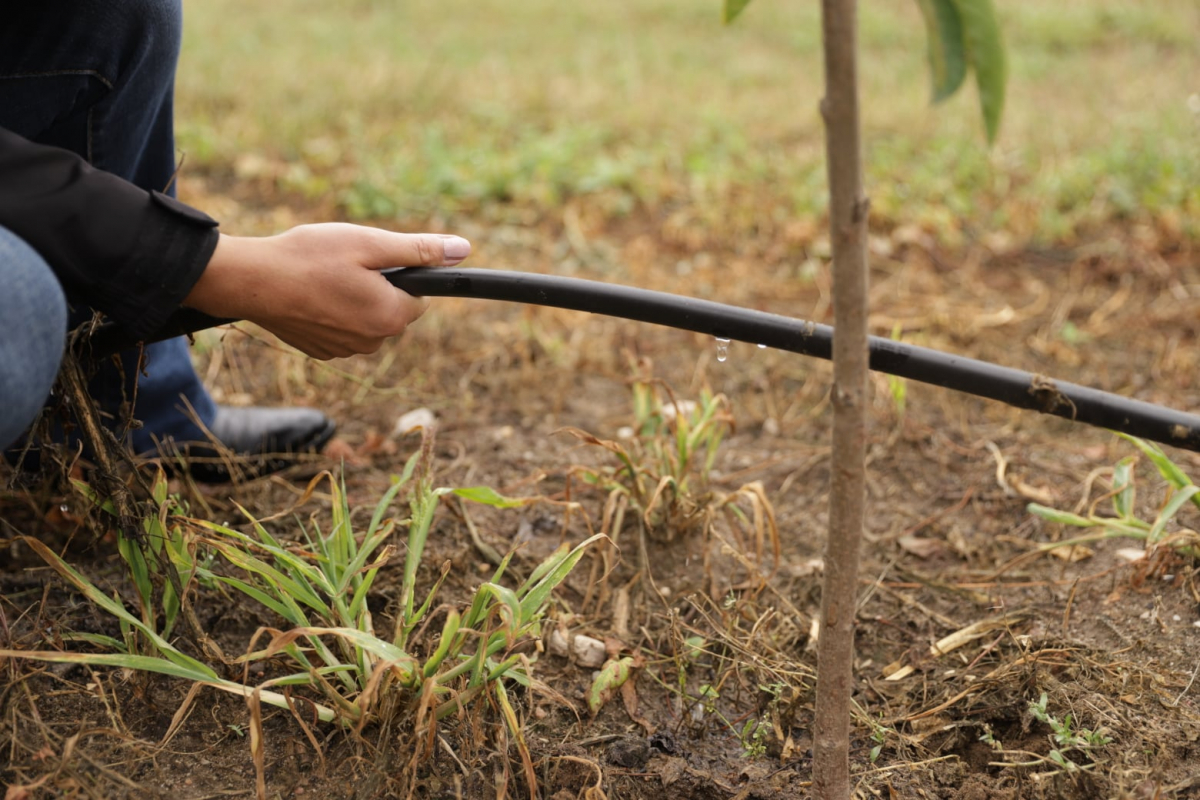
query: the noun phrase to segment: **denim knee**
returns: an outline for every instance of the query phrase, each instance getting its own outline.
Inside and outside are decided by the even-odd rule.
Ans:
[[[169,85],[174,78],[174,64],[180,49],[182,40],[182,0],[107,0],[94,11],[102,17],[97,22],[101,39],[114,43],[113,52],[118,54],[117,74],[110,76],[115,85],[124,82],[132,71],[147,68],[160,70],[164,81]]]
[[[27,243],[4,227],[0,227],[0,284],[5,288],[0,294],[0,316],[5,328],[0,334],[0,448],[5,448],[14,442],[31,424],[48,396],[62,359],[67,327],[67,304],[60,284],[48,265]]]

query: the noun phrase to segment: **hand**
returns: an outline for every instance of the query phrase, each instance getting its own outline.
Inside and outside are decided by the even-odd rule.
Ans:
[[[342,223],[303,225],[276,236],[261,238],[222,236],[208,266],[182,304],[214,316],[250,320],[312,357],[326,359],[375,352],[387,338],[400,334],[423,313],[429,302],[393,287],[377,270],[410,266],[456,266],[470,253],[470,244],[460,237],[440,234],[407,234]]]

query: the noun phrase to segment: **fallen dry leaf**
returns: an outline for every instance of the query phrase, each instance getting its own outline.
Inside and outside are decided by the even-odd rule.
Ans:
[[[906,535],[900,537],[897,541],[900,547],[907,552],[922,559],[927,559],[944,550],[944,544],[940,541],[934,539],[920,538],[914,535]]]
[[[1056,548],[1050,551],[1053,556],[1068,563],[1074,563],[1091,558],[1094,554],[1094,550],[1082,545],[1075,545],[1070,547],[1062,547]]]
[[[343,438],[335,437],[326,445],[323,451],[323,455],[333,460],[353,466],[362,466],[365,462],[358,454],[353,446]]]

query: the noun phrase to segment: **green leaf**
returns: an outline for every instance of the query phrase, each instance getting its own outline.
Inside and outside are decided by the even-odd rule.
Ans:
[[[523,596],[547,574],[557,567],[570,553],[571,547],[568,542],[564,542],[542,562],[536,567],[518,590],[518,595]],[[493,583],[498,582],[499,574],[492,578]],[[506,558],[504,564],[506,564],[511,556],[511,552]]]
[[[552,590],[562,582],[582,557],[586,548],[596,541],[607,537],[602,534],[595,534],[582,542],[560,559],[551,558],[555,563],[554,567],[541,578],[521,599],[522,616],[529,621],[538,617]]]
[[[310,585],[302,580],[296,580],[235,546],[215,540],[210,544],[233,565],[258,576],[272,588],[277,597],[285,596],[305,604],[326,618],[331,618],[331,610]]]
[[[1140,450],[1152,461],[1162,477],[1176,489],[1182,489],[1194,483],[1186,473],[1165,455],[1164,451],[1154,444],[1118,431],[1117,435],[1134,445]],[[1200,509],[1200,496],[1193,494],[1193,503]]]
[[[396,495],[407,484],[407,478],[396,479],[380,500],[377,505],[367,531],[368,537],[374,535],[382,523],[388,509],[391,505]]]
[[[157,506],[161,507],[166,501],[168,494],[168,481],[164,470],[160,467],[157,471],[155,481],[152,488],[152,496]]]
[[[498,610],[501,618],[502,628],[510,646],[525,621],[523,617],[523,611],[520,600],[512,590],[494,583],[484,583],[479,590],[490,592],[500,604]]]
[[[457,638],[461,623],[460,614],[454,609],[449,609],[438,644],[434,652],[427,660],[423,669],[424,678],[429,678],[433,676],[442,662],[450,652],[452,646]]]
[[[85,496],[93,505],[111,515],[116,517],[116,512],[115,507],[111,499],[104,499],[88,484],[84,481],[72,478],[71,482],[77,490]]]
[[[173,661],[163,657],[134,655],[125,653],[105,654],[50,651],[0,650],[0,657],[11,658],[19,658],[59,663],[73,663],[94,666],[110,666],[134,670],[152,672],[204,683],[210,683],[219,680],[212,672],[198,662],[194,665]]]
[[[63,641],[81,641],[120,652],[125,652],[125,647],[124,643],[112,637],[101,634],[88,633],[84,632],[66,632],[61,637]]]
[[[138,594],[144,622],[153,626],[155,615],[153,607],[153,587],[150,576],[150,568],[139,545],[129,537],[118,533],[118,552],[126,563]]]
[[[1167,524],[1178,512],[1184,503],[1193,498],[1200,492],[1200,487],[1193,485],[1184,488],[1174,494],[1158,516],[1148,535],[1148,542],[1154,545],[1161,537]]]
[[[956,92],[965,78],[967,66],[962,20],[954,0],[917,0],[926,28],[929,62],[932,81],[932,102],[937,103],[946,99]]]
[[[501,495],[489,486],[470,487],[458,488],[447,490],[438,490],[439,493],[449,493],[469,501],[501,509],[506,509],[520,507],[536,501],[538,498],[511,498]]]
[[[402,611],[407,625],[412,619],[416,576],[434,514],[438,504],[438,494],[423,484],[410,500],[411,515],[409,520],[408,543],[402,587]]]
[[[475,628],[483,620],[487,607],[486,601],[488,596],[486,592],[476,590],[472,605],[462,623],[465,628]],[[510,563],[513,554],[511,550],[504,558],[492,577],[491,582],[498,583]],[[517,592],[520,596],[524,591],[524,587]],[[560,548],[566,547],[565,543]]]
[[[521,660],[521,654],[511,656],[498,664],[489,664],[489,669],[487,676],[487,681],[496,681],[500,678],[507,677],[519,684],[527,687],[530,685],[528,676],[520,669],[512,669],[518,666]]]
[[[1026,506],[1028,512],[1052,522],[1080,527],[1094,527],[1099,523],[1089,519],[1072,513],[1051,508],[1035,503],[1030,503]]]
[[[1135,492],[1132,469],[1135,456],[1130,456],[1119,461],[1114,467],[1112,483],[1113,483],[1114,494],[1112,500],[1114,510],[1118,517],[1127,521],[1133,514]]]
[[[304,633],[318,635],[331,634],[344,639],[383,660],[394,663],[397,668],[410,675],[416,668],[415,660],[401,649],[366,632],[350,628],[319,628],[315,627],[309,629]]]
[[[594,716],[614,693],[618,689],[627,681],[630,676],[634,661],[633,657],[626,657],[619,660],[608,660],[596,676],[587,694],[586,701],[591,712]]]
[[[366,538],[361,547],[348,564],[340,564],[336,566],[341,573],[335,592],[337,596],[344,595],[348,590],[352,582],[363,573],[379,569],[390,556],[390,552],[386,550],[380,554],[382,561],[378,559],[372,563],[371,567],[367,567],[366,561],[390,537],[392,530],[391,525],[386,525],[374,534]]]
[[[347,613],[350,618],[358,620],[365,605],[367,594],[380,568],[385,565],[390,558],[391,548],[385,548],[380,557],[366,570],[365,575],[355,590]]]
[[[994,142],[998,131],[1004,105],[1007,77],[1007,59],[993,0],[953,0],[958,10],[962,23],[967,62],[974,72],[989,143]]]
[[[267,593],[250,584],[233,577],[220,575],[214,575],[215,580],[229,585],[273,611],[295,626],[308,626],[308,621],[297,604],[277,600]]]
[[[436,595],[449,573],[449,569],[444,567],[441,571],[439,576],[432,587],[427,594],[426,598],[420,607],[416,609],[407,621],[409,633],[429,610]]]
[[[271,645],[266,648],[240,656],[234,663],[264,659],[270,651],[284,649],[279,646],[281,638],[285,644],[302,637],[315,641],[320,637],[329,635],[337,637],[353,645],[388,663],[403,675],[403,680],[408,681],[417,670],[416,660],[394,645],[378,638],[369,633],[352,628],[312,626],[292,629],[282,633],[276,631]],[[332,672],[343,673],[355,670],[347,665],[331,663],[327,665],[338,667]]]
[[[725,24],[730,24],[737,18],[750,2],[750,0],[724,0],[724,10],[723,17]]]
[[[179,651],[163,638],[150,626],[131,614],[118,600],[108,597],[85,577],[70,566],[39,540],[29,537],[20,538],[67,581],[71,583],[86,597],[123,623],[137,629],[169,660],[179,666],[193,670],[209,679],[216,679],[216,673],[210,667]]]

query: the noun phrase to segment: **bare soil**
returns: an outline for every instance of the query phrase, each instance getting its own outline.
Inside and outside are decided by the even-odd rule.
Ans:
[[[777,517],[783,556],[741,560],[719,546],[735,529],[648,536],[642,555],[634,525],[621,532],[620,558],[607,576],[587,557],[559,592],[552,623],[643,658],[627,692],[590,716],[583,699],[593,671],[547,652],[533,671],[552,691],[515,694],[537,781],[531,788],[498,712],[484,702],[441,724],[431,756],[414,764],[411,726],[374,724],[355,734],[317,728],[320,756],[289,714],[266,714],[266,796],[339,798],[472,797],[738,799],[809,797],[815,657],[812,621],[818,610],[828,486],[828,365],[735,342],[725,363],[702,336],[573,313],[445,299],[402,342],[373,357],[319,367],[243,330],[202,338],[200,362],[221,402],[316,404],[342,421],[340,438],[325,455],[282,476],[217,488],[175,487],[217,520],[238,520],[234,500],[263,515],[291,508],[311,475],[341,462],[354,505],[372,506],[417,441],[389,435],[400,414],[424,405],[438,415],[438,482],[579,502],[583,515],[548,502],[512,511],[470,510],[481,539],[502,552],[519,543],[516,567],[526,570],[563,539],[578,541],[603,520],[606,496],[581,481],[577,466],[606,464],[606,453],[560,431],[570,425],[613,440],[632,420],[628,382],[639,359],[680,398],[695,398],[703,386],[727,395],[737,423],[714,464],[707,489],[720,494],[760,481]],[[1134,450],[1108,433],[910,383],[901,412],[886,378],[875,378],[867,525],[857,631],[857,709],[852,754],[858,796],[890,798],[1182,798],[1199,796],[1200,598],[1194,559],[1162,548],[1132,563],[1118,551],[1141,543],[1110,539],[1059,557],[1023,555],[1067,533],[1026,513],[1030,500],[1072,510],[1107,492],[1105,469]],[[892,231],[875,242],[872,328],[916,342],[1188,410],[1200,409],[1200,267],[1193,246],[1146,229],[1113,229],[1057,249],[937,251],[918,231]],[[177,733],[163,740],[190,686],[154,675],[0,660],[0,776],[11,800],[45,797],[209,798],[255,796],[255,777],[241,699],[206,689]],[[553,269],[829,321],[827,269],[811,233],[725,245],[665,220],[600,227],[574,217],[565,225],[499,227],[476,237],[479,264],[512,269]],[[0,501],[0,648],[61,647],[64,630],[116,631],[13,537],[28,533],[50,542],[82,571],[133,600],[111,540],[97,537],[69,496],[50,485],[7,492]],[[453,566],[441,600],[460,604],[489,567],[456,508],[440,511],[426,563],[427,581],[445,559]],[[203,589],[193,600],[201,620],[229,653],[241,653],[269,613]],[[1106,744],[1064,747],[1028,709],[1044,694],[1049,715],[1110,739]],[[1139,510],[1153,520],[1164,484],[1144,460],[1137,467]],[[402,562],[386,568],[371,603],[385,626]],[[977,623],[978,636],[951,653],[931,654],[932,643]],[[1200,477],[1200,455],[1167,450],[1185,471]],[[681,695],[681,684],[694,699],[706,684],[720,691],[710,709]],[[1188,506],[1171,529],[1200,529],[1200,513]],[[706,655],[684,657],[689,635],[706,639]],[[757,739],[742,732],[751,718],[765,721]],[[304,517],[321,510],[318,499],[295,512]],[[897,663],[912,673],[887,680]]]

